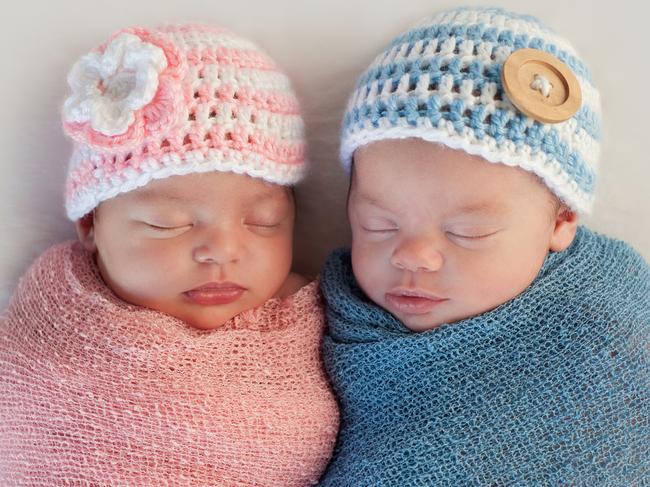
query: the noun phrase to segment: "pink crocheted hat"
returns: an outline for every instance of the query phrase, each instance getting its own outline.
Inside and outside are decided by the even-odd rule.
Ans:
[[[281,185],[292,185],[302,179],[306,170],[304,128],[297,99],[286,76],[269,57],[251,42],[224,29],[194,25],[181,25],[154,29],[132,28],[121,30],[75,64],[67,78],[73,94],[65,101],[62,115],[64,128],[75,144],[68,171],[65,196],[67,215],[73,221],[83,216],[105,200],[145,185],[152,180],[171,176],[218,170],[245,174]]]

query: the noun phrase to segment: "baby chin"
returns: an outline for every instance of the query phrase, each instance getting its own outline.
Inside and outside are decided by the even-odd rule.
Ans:
[[[246,299],[246,292],[236,293],[234,291],[230,294],[224,293],[206,293],[190,298],[184,295],[179,299],[174,301],[173,306],[167,305],[165,309],[159,309],[185,322],[190,326],[202,330],[211,330],[219,328],[235,316],[248,309],[255,307],[255,303],[250,302],[250,298]]]
[[[382,306],[401,321],[408,328],[414,331],[424,331],[432,329],[447,322],[450,315],[450,308],[451,304],[449,299],[417,295],[412,295],[405,293],[385,293]]]

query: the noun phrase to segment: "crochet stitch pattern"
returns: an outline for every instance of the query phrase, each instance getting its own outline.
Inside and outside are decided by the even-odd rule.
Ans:
[[[565,251],[548,255],[535,281],[522,294],[491,311],[422,333],[411,332],[395,317],[369,300],[354,280],[349,251],[341,250],[330,255],[320,280],[327,307],[328,330],[324,342],[324,362],[341,406],[341,428],[333,459],[320,483],[321,487],[486,486],[648,486],[650,458],[650,269],[641,256],[626,244],[580,227],[572,245]]]
[[[591,209],[600,149],[600,98],[589,71],[570,44],[546,28],[535,18],[498,9],[465,8],[445,12],[425,21],[395,39],[387,49],[379,55],[359,79],[344,116],[340,154],[343,165],[349,169],[353,154],[358,147],[381,139],[414,137],[443,144],[495,162],[521,167],[538,175],[559,198],[576,211],[587,214]],[[577,113],[566,121],[555,124],[542,123],[523,114],[506,98],[501,77],[503,64],[511,53],[522,48],[533,48],[553,54],[574,72],[582,91],[583,103]]]
[[[301,180],[306,172],[304,129],[298,102],[287,77],[270,58],[251,42],[224,29],[198,25],[180,25],[156,29],[132,28],[118,32],[99,48],[80,59],[71,71],[68,79],[72,92],[63,107],[64,130],[75,142],[66,184],[66,210],[71,221],[80,218],[104,200],[145,185],[151,180],[192,173],[218,170],[245,174],[281,185],[292,185]]]
[[[324,319],[316,281],[284,299],[274,298],[257,308],[245,311],[215,331],[202,331],[164,313],[123,302],[104,284],[91,254],[77,242],[54,246],[39,257],[22,280],[7,310],[0,318],[0,486],[180,486],[303,487],[315,483],[332,455],[338,424],[337,405],[322,366],[320,354]]]

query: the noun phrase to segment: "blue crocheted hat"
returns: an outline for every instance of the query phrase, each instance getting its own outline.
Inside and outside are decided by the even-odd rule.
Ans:
[[[383,53],[379,55],[359,79],[344,116],[340,154],[343,165],[349,169],[353,154],[358,147],[382,139],[416,137],[481,156],[489,161],[520,167],[537,174],[564,203],[580,213],[588,213],[592,207],[600,146],[600,98],[589,71],[572,46],[533,17],[493,8],[463,8],[444,12],[425,21],[396,38]],[[504,64],[514,52],[528,48],[548,53],[568,70],[581,94],[579,104],[567,120],[553,123],[525,114],[507,95],[502,77]],[[542,78],[529,87],[541,90],[539,96],[548,96],[552,85]]]

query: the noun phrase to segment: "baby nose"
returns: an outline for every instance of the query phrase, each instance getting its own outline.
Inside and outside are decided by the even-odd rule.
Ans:
[[[236,262],[239,260],[242,247],[241,242],[235,232],[223,231],[218,232],[211,232],[199,241],[193,250],[193,258],[196,262],[203,263],[212,263],[220,265]]]
[[[391,264],[398,269],[413,272],[433,272],[438,270],[442,267],[444,260],[442,254],[432,239],[420,238],[412,238],[401,242],[391,256]]]

